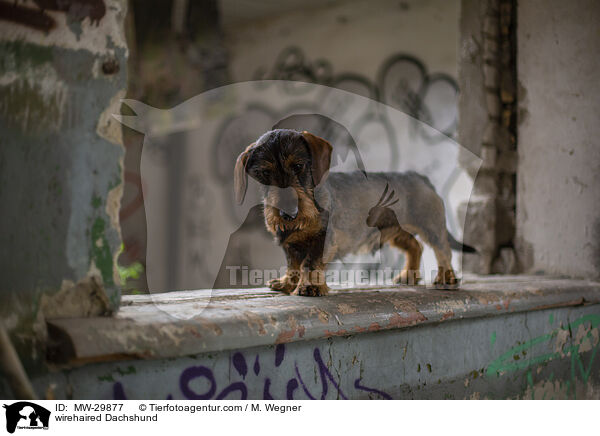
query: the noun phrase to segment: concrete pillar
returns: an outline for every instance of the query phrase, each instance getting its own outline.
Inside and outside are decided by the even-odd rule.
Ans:
[[[518,2],[518,52],[519,102],[517,202],[517,251],[519,260],[526,271],[594,278],[600,277],[600,124],[597,117],[600,112],[600,34],[598,30],[600,19],[600,3],[592,0],[565,2],[557,0],[529,0]]]
[[[10,2],[0,13],[0,218],[0,315],[25,360],[40,358],[35,343],[44,338],[46,317],[70,317],[108,314],[118,307],[120,296],[116,259],[121,245],[118,215],[122,190],[122,157],[121,127],[111,115],[119,112],[121,98],[125,95],[127,50],[124,33],[127,0],[100,0],[85,3],[86,8],[73,2],[61,2],[52,9],[40,10],[35,3]]]
[[[514,235],[515,209],[516,136],[515,63],[515,21],[514,0],[489,0],[483,1],[463,0],[461,4],[459,78],[461,93],[459,103],[459,143],[482,158],[482,165],[478,173],[467,167],[475,181],[472,196],[468,204],[461,205],[465,217],[464,241],[477,248],[478,254],[465,254],[463,258],[463,270],[480,274],[497,273],[514,273],[517,269],[513,245]]]

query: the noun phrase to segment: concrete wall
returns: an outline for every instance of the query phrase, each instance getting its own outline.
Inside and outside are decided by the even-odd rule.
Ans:
[[[39,10],[34,2],[17,2],[12,7],[21,9],[19,13],[9,13],[5,5],[0,20],[0,207],[0,272],[0,315],[26,360],[43,357],[43,347],[33,345],[45,335],[44,317],[100,315],[108,313],[119,305],[118,276],[115,265],[120,245],[118,214],[122,189],[122,161],[121,128],[111,115],[118,112],[125,91],[127,50],[124,35],[126,0],[101,0],[94,2],[59,2],[58,9]]]
[[[525,270],[592,278],[600,276],[600,131],[598,116],[600,112],[600,34],[597,27],[600,20],[600,3],[591,0],[567,2],[551,1],[519,1],[518,16],[518,42],[519,112],[518,147],[519,159],[517,183],[517,234],[518,256]]]
[[[444,1],[434,0],[416,1],[412,0],[399,2],[392,0],[363,1],[314,2],[307,7],[303,2],[298,2],[295,8],[282,13],[276,7],[266,8],[261,16],[240,16],[232,11],[231,3],[239,7],[239,1],[221,0],[222,20],[226,44],[230,53],[231,75],[234,82],[255,79],[259,71],[267,74],[275,69],[277,57],[285,48],[292,46],[300,48],[305,55],[307,64],[323,58],[330,63],[335,74],[345,72],[364,75],[368,79],[375,81],[382,63],[390,56],[397,53],[405,53],[418,57],[434,73],[444,72],[456,78],[457,66],[458,23],[460,7],[459,0]]]

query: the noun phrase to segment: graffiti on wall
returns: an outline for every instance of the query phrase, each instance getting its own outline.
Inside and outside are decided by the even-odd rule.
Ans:
[[[264,371],[261,367],[260,355],[256,355],[253,360],[248,360],[243,351],[237,351],[232,354],[230,360],[238,379],[223,386],[219,384],[214,370],[206,366],[196,365],[184,368],[179,375],[179,390],[185,399],[193,400],[248,399],[248,383],[258,383],[262,385],[262,399],[266,400],[283,399],[327,399],[329,392],[334,392],[337,399],[345,399],[368,396],[372,398],[383,399],[391,399],[390,395],[383,391],[362,385],[360,377],[355,380],[353,385],[350,389],[342,388],[323,358],[319,348],[314,348],[312,360],[320,381],[320,388],[316,390],[308,386],[301,374],[297,360],[293,364],[293,371],[291,375],[283,369],[282,364],[286,356],[285,344],[280,344],[275,347],[271,356],[274,362],[274,372]],[[112,392],[114,400],[127,400],[126,388],[121,382],[114,382]],[[192,385],[203,380],[206,387],[200,392]],[[173,395],[169,393],[165,399],[173,399]]]
[[[296,355],[281,344],[265,352],[241,350],[231,352],[224,366],[215,365],[216,361],[209,358],[176,371],[172,381],[172,391],[165,390],[165,399],[179,398],[207,400],[212,399],[323,399],[327,398],[346,399],[366,398],[377,399],[390,399],[407,395],[398,392],[398,387],[406,385],[406,363],[402,356],[390,356],[391,361],[385,364],[395,366],[394,377],[380,379],[377,388],[370,385],[376,379],[360,372],[360,378],[348,373],[354,365],[335,367],[332,362],[338,360],[321,347],[306,348],[310,355]],[[450,398],[473,397],[473,390],[480,391],[481,397],[486,396],[485,390],[494,391],[493,386],[512,386],[511,392],[519,398],[545,399],[556,398],[577,398],[577,387],[590,385],[598,367],[596,356],[600,348],[600,314],[587,314],[557,327],[548,332],[520,342],[498,354],[493,351],[497,347],[495,331],[489,336],[490,349],[496,356],[481,372],[478,385],[454,384],[454,380],[444,380],[447,391],[434,393]],[[130,385],[122,378],[116,381],[110,376],[101,379],[111,382],[111,394],[114,399],[122,400],[139,393],[139,388],[134,382]],[[424,389],[429,378],[416,378]],[[133,366],[131,371],[118,370],[119,374],[126,375],[134,373]],[[554,315],[550,314],[549,325],[555,325]],[[552,361],[556,366],[542,371]],[[368,360],[360,359],[363,364],[368,365]],[[365,383],[364,378],[369,378],[371,383]],[[417,366],[414,371],[420,372],[421,368]],[[412,386],[416,391],[420,386]]]
[[[271,69],[259,68],[254,75],[254,80],[284,80],[315,83],[345,90],[386,104],[404,112],[438,130],[441,135],[433,135],[428,131],[418,128],[423,124],[415,123],[415,132],[426,137],[431,143],[455,136],[457,127],[457,103],[459,89],[456,80],[446,73],[429,73],[424,63],[416,57],[408,54],[400,53],[392,55],[380,65],[376,80],[371,80],[363,75],[352,72],[335,73],[331,62],[325,59],[317,59],[311,62],[299,47],[291,46],[281,51]],[[290,87],[287,91],[301,93],[302,88]],[[365,114],[365,119],[369,119],[369,114]]]
[[[590,379],[591,373],[596,355],[600,347],[599,329],[600,323],[600,315],[591,314],[581,317],[574,321],[555,329],[548,333],[518,344],[503,353],[488,366],[485,373],[487,377],[501,377],[519,371],[525,371],[526,381],[526,388],[531,398],[544,399],[550,394],[562,396],[569,398],[576,398],[576,383],[579,379],[585,386]],[[569,379],[555,386],[553,372],[547,379],[534,380],[542,366],[560,359],[569,359]],[[497,336],[493,333],[490,341],[493,347]],[[541,388],[536,389],[536,381],[541,383]],[[554,319],[551,313],[549,321],[553,325]]]

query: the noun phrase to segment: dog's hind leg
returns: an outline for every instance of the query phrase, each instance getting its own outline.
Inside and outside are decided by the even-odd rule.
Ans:
[[[451,262],[452,255],[450,246],[448,241],[448,237],[444,222],[442,226],[440,226],[435,230],[430,229],[430,230],[421,235],[426,243],[432,247],[434,251],[438,265],[438,270],[433,283],[436,287],[443,289],[455,288],[458,286],[459,282],[454,273]]]
[[[390,242],[390,245],[403,251],[406,256],[406,261],[403,269],[398,276],[393,279],[393,282],[399,284],[407,284],[411,285],[418,284],[421,278],[420,267],[422,252],[422,247],[418,240],[411,234],[400,227],[398,232]]]

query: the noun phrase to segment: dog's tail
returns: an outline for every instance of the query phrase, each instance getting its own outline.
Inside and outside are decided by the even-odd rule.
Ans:
[[[449,231],[447,231],[448,239],[451,248],[455,250],[464,252],[465,253],[477,253],[476,249],[472,247],[462,243],[458,241],[453,237]]]

